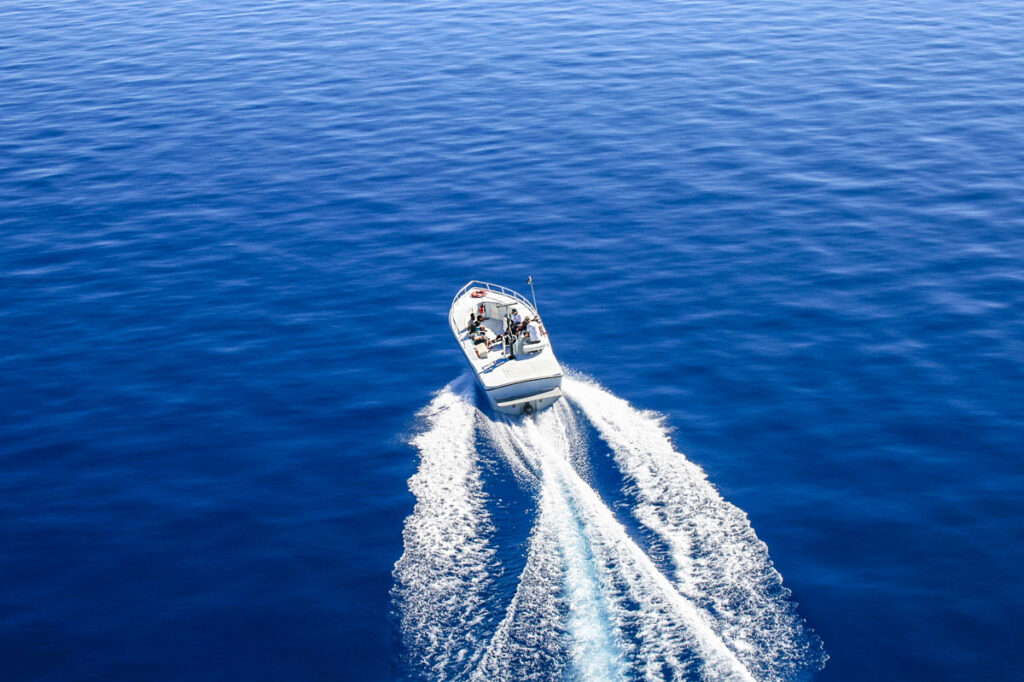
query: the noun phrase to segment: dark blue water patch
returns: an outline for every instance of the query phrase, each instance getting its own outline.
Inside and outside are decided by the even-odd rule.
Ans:
[[[703,467],[725,498],[743,509],[832,657],[820,679],[1012,679],[1023,596],[1013,569],[1021,563],[1022,270],[1019,106],[1023,90],[1019,9],[1011,2],[694,4],[601,2],[557,7],[538,3],[262,6],[243,0],[221,8],[158,3],[2,7],[0,127],[0,501],[5,581],[2,670],[9,679],[122,678],[387,678],[394,655],[388,623],[390,576],[413,499],[405,484],[416,463],[401,441],[416,413],[463,365],[444,323],[449,298],[465,280],[478,277],[516,286],[530,273],[558,355],[636,406],[666,413],[680,450]]]

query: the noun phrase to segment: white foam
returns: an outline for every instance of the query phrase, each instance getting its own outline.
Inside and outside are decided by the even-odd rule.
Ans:
[[[596,563],[606,567],[606,572],[615,576],[616,580],[608,580],[609,585],[618,583],[624,588],[618,607],[613,610],[620,629],[629,622],[638,625],[637,662],[648,677],[658,678],[666,668],[677,674],[686,672],[695,651],[704,680],[753,680],[748,671],[708,624],[705,616],[687,599],[681,595],[633,539],[596,492],[577,473],[567,458],[549,458],[544,464],[557,471],[571,504],[585,521],[585,531],[598,559]],[[541,417],[547,437],[573,423],[567,417],[571,412],[565,404]],[[636,605],[633,612],[621,605],[628,601]]]
[[[537,522],[531,533],[525,567],[519,579],[515,594],[493,638],[487,647],[481,662],[471,679],[475,682],[510,679],[510,671],[515,671],[515,679],[526,680],[561,679],[567,661],[565,619],[567,605],[563,596],[562,579],[564,572],[549,506],[542,503],[539,510]]]
[[[548,637],[546,645],[566,646],[571,670],[575,679],[592,680],[623,679],[621,637],[616,624],[610,615],[611,597],[605,588],[608,581],[601,566],[593,561],[593,551],[581,520],[570,506],[560,471],[551,465],[552,459],[568,460],[573,445],[577,444],[576,429],[567,427],[566,420],[559,420],[555,428],[541,431],[532,420],[519,421],[501,418],[488,424],[492,440],[509,462],[522,462],[540,481],[538,496],[539,517],[529,548],[526,576],[532,566],[549,566],[542,579],[521,580],[514,604],[506,618],[506,623],[521,618],[518,601],[525,599],[537,602],[540,593],[557,594],[564,603],[559,615],[564,624],[547,624],[547,630],[564,634],[564,643],[555,643]],[[548,670],[541,679],[558,677]]]
[[[567,376],[562,384],[569,400],[581,409],[613,451],[617,463],[634,488],[637,500],[633,511],[637,520],[660,538],[669,549],[674,568],[673,582],[680,595],[699,607],[709,625],[754,675],[763,680],[790,680],[797,671],[820,668],[825,658],[819,639],[807,631],[768,555],[767,548],[756,536],[745,513],[721,498],[702,470],[675,450],[659,415],[639,411],[591,381]]]
[[[475,407],[472,401],[472,386],[463,378],[441,390],[420,415],[428,427],[411,441],[420,453],[420,467],[408,483],[417,503],[403,530],[404,552],[394,568],[394,599],[397,607],[401,636],[411,665],[438,680],[464,678],[482,656],[489,635],[485,628],[496,568],[490,540],[493,531],[480,478],[474,435]]]
[[[590,381],[568,376],[563,383],[568,399],[528,420],[486,416],[475,409],[467,380],[441,391],[421,415],[427,428],[412,441],[420,451],[420,469],[409,482],[418,502],[405,527],[405,552],[396,566],[396,604],[409,658],[417,673],[428,679],[539,680],[700,679],[710,681],[787,680],[824,662],[820,642],[804,628],[773,565],[742,511],[722,500],[699,468],[675,451],[658,415],[640,412]],[[485,436],[536,500],[537,514],[516,592],[502,612],[498,607],[492,578],[498,568],[490,540],[495,531],[487,510],[475,449],[474,419],[478,419]],[[672,565],[668,574],[653,561],[585,478],[591,465],[585,433],[577,419],[577,409],[609,445],[636,502],[633,511],[639,523],[668,548]]]
[[[667,670],[677,675],[696,669],[708,680],[753,680],[749,673],[706,622],[706,616],[680,594],[629,535],[594,490],[577,473],[571,461],[576,458],[571,450],[583,442],[570,409],[562,403],[531,420],[516,422],[503,419],[497,431],[505,431],[505,437],[494,440],[498,443],[515,445],[515,452],[504,453],[509,457],[525,459],[544,481],[540,504],[548,505],[556,528],[557,547],[565,572],[565,591],[569,602],[568,627],[571,642],[570,653],[578,680],[624,679],[624,662],[657,680]],[[636,631],[638,644],[627,644],[623,633],[630,627]]]

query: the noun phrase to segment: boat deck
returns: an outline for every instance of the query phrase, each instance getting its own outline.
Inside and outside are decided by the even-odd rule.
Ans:
[[[463,351],[485,390],[489,391],[503,387],[541,379],[561,378],[562,372],[546,334],[540,343],[534,345],[526,343],[520,344],[514,358],[509,357],[506,346],[500,343],[491,347],[482,358],[478,354],[478,349],[465,328],[471,312],[476,312],[481,304],[507,305],[516,307],[524,317],[535,318],[537,314],[532,305],[522,299],[497,291],[487,290],[483,297],[473,298],[468,290],[453,302],[450,314],[450,324]],[[503,331],[504,319],[488,317],[484,322],[489,342],[499,338]]]

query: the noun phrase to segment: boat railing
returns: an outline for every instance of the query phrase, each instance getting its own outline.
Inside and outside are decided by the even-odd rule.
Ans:
[[[524,296],[513,290],[503,286],[491,283],[473,280],[463,286],[453,298],[449,313],[449,324],[453,333],[458,337],[460,333],[460,326],[454,317],[454,303],[470,289],[482,289],[503,294],[518,300],[533,309],[533,305]]]
[[[491,283],[473,280],[468,283],[458,291],[458,292],[453,298],[452,305],[468,290],[474,288],[484,289],[506,295],[516,299],[533,309],[533,304],[522,295],[513,290],[503,286]]]

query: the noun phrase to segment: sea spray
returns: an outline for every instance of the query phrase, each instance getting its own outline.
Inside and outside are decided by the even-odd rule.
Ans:
[[[656,679],[667,671],[677,677],[696,671],[706,680],[753,680],[749,673],[706,622],[706,616],[681,596],[629,535],[594,490],[579,476],[572,463],[579,455],[569,450],[584,443],[572,412],[563,402],[531,420],[497,419],[495,428],[501,436],[494,441],[515,450],[505,452],[506,457],[528,461],[546,483],[542,496],[551,494],[557,501],[554,510],[561,530],[559,548],[566,571],[565,591],[570,602],[569,627],[571,641],[569,652],[578,679],[628,679],[634,676],[621,673],[623,658],[629,661],[628,669]],[[639,641],[632,643],[623,642],[623,633],[632,627]],[[580,566],[585,551],[588,567]]]
[[[511,679],[530,681],[564,679],[569,656],[566,626],[568,606],[562,590],[564,567],[558,548],[558,542],[551,509],[542,503],[528,545],[526,565],[519,578],[514,595],[499,626],[485,650],[481,663],[471,678],[474,682],[488,682]]]
[[[476,412],[470,384],[463,377],[442,390],[419,415],[426,428],[411,440],[420,453],[420,465],[408,484],[416,499],[414,511],[406,521],[403,535],[404,553],[395,566],[393,598],[397,613],[405,665],[432,680],[464,679],[482,657],[489,635],[486,626],[496,568],[490,540],[494,530],[486,506],[487,497],[482,489],[477,455],[474,445],[474,423]]]
[[[745,513],[723,499],[700,468],[676,451],[659,414],[639,411],[590,380],[570,375],[562,383],[569,401],[584,413],[611,449],[637,500],[633,508],[636,519],[668,545],[675,570],[673,577],[678,590],[710,616],[707,621],[760,680],[789,680],[804,671],[821,669],[827,659],[820,639],[806,627],[769,557],[767,547],[757,537]]]
[[[581,440],[573,415],[562,409],[554,409],[527,420],[499,417],[491,422],[489,430],[507,459],[525,461],[541,480],[538,501],[542,514],[541,522],[549,526],[554,542],[544,548],[556,556],[562,567],[560,590],[567,605],[565,616],[566,642],[571,673],[574,679],[595,679],[608,680],[625,679],[622,655],[625,648],[619,626],[612,615],[614,595],[608,588],[611,583],[607,567],[595,560],[591,537],[566,488],[565,470],[562,466],[579,455]]]
[[[420,450],[420,469],[409,483],[418,503],[405,528],[405,552],[396,566],[395,602],[410,675],[417,679],[530,680],[692,679],[714,681],[791,680],[821,667],[825,657],[819,640],[803,624],[767,554],[742,511],[722,500],[701,470],[674,449],[659,416],[637,410],[591,381],[567,376],[563,385],[568,398],[530,419],[510,418],[477,410],[467,381],[442,390],[420,416],[425,429],[412,442]],[[492,577],[498,570],[491,541],[495,533],[478,465],[477,437],[490,446],[534,499],[537,511],[526,549],[527,557],[513,594],[501,599]],[[637,524],[670,551],[670,567],[657,564],[587,480],[593,463],[583,423],[590,424],[612,451]]]

